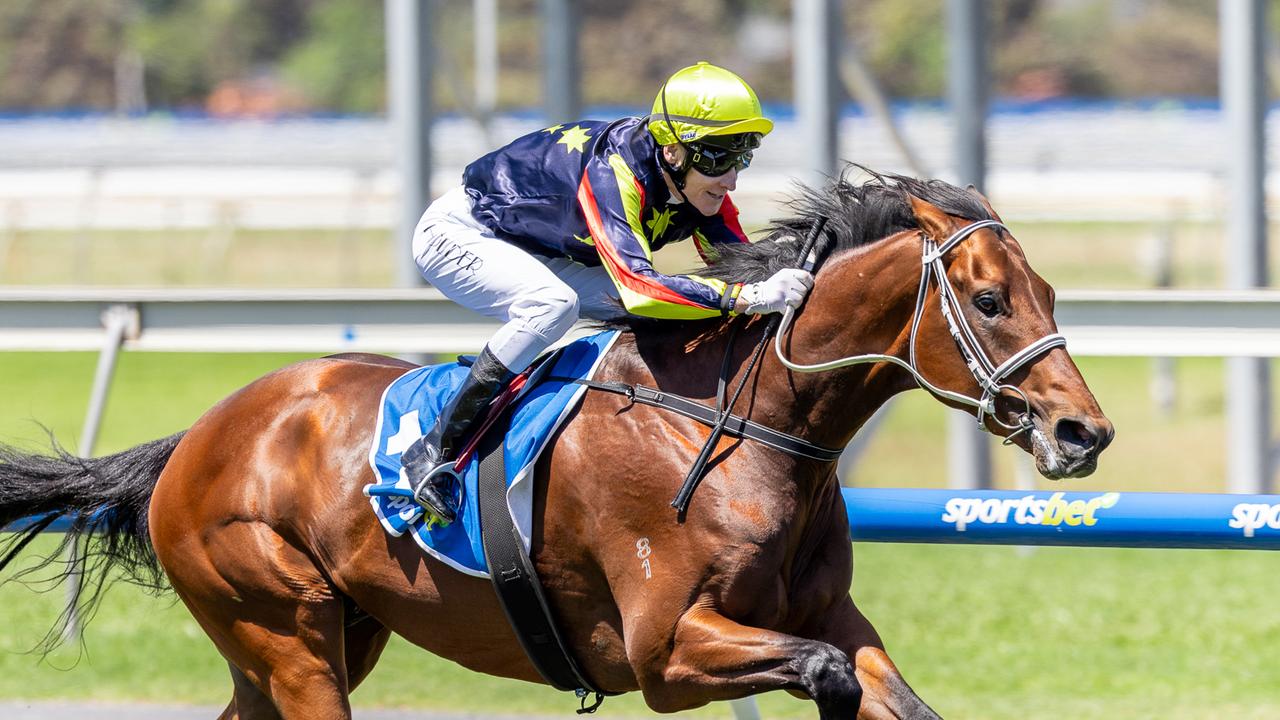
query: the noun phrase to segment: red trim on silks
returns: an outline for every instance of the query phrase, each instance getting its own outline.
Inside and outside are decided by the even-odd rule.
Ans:
[[[701,231],[694,229],[693,234],[694,246],[704,265],[710,265],[711,261],[705,249],[703,244],[711,245],[711,243]]]
[[[643,209],[645,206],[646,196],[644,188],[638,177],[632,175],[632,181],[639,195],[640,202],[639,203],[641,217],[643,214]]]
[[[740,242],[745,243],[750,242],[747,236],[741,226],[738,218],[739,212],[727,193],[720,207],[719,214],[728,228],[738,237]]]
[[[618,281],[632,291],[659,301],[706,309],[704,305],[691,301],[657,281],[634,273],[621,258],[605,231],[590,183],[588,174],[584,173],[579,186],[578,199],[597,249],[603,261],[609,265]]]

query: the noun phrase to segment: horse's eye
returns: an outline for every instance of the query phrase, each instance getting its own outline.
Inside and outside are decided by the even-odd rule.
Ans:
[[[999,304],[994,296],[988,292],[975,297],[973,301],[975,306],[983,315],[989,318],[997,315],[1000,310]]]

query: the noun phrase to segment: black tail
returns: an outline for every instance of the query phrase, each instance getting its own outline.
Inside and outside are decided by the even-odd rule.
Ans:
[[[57,562],[61,566],[52,578],[42,578],[31,583],[48,589],[69,578],[79,586],[78,600],[75,611],[83,622],[91,618],[113,569],[122,572],[124,579],[158,593],[168,587],[149,538],[147,520],[149,503],[160,474],[184,433],[180,433],[102,458],[78,458],[54,444],[54,455],[28,454],[0,444],[0,531],[19,519],[31,517],[35,522],[13,533],[0,534],[0,573],[37,535],[61,516],[69,516],[70,524],[57,550],[17,572],[12,579],[22,579]],[[68,609],[41,645],[47,651],[57,645],[72,611]],[[79,562],[68,562],[68,548],[75,547]]]

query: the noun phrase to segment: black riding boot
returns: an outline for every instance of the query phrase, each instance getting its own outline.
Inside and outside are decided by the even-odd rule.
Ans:
[[[462,443],[483,411],[502,390],[513,374],[494,356],[486,346],[471,367],[469,374],[457,392],[437,418],[432,430],[412,444],[402,453],[401,460],[409,482],[413,483],[415,499],[444,524],[451,522],[456,518],[455,495],[451,486],[457,479],[450,468]]]

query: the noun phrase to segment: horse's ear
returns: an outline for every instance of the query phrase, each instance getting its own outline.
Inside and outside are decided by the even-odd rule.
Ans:
[[[950,236],[954,229],[954,223],[950,216],[938,207],[913,195],[909,195],[913,213],[918,225],[925,233],[929,237],[938,243]]]
[[[974,195],[978,199],[988,212],[991,218],[1003,224],[1003,220],[995,210],[986,197],[975,185],[971,184],[967,186],[967,191]]]

